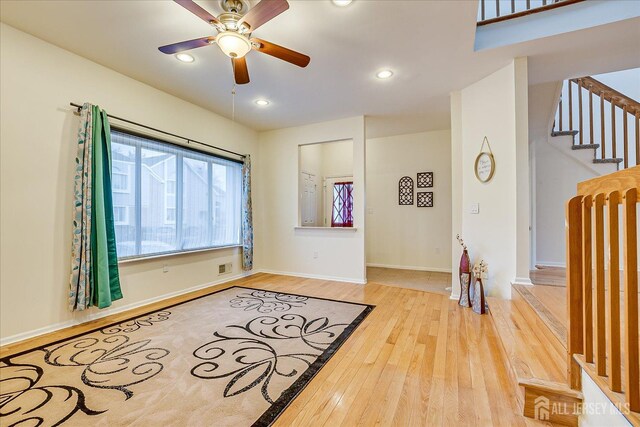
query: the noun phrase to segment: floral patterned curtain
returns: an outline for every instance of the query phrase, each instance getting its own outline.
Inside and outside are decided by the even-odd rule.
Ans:
[[[113,300],[122,299],[117,261],[111,187],[111,152],[110,129],[106,112],[86,102],[82,108],[77,141],[78,147],[76,162],[74,195],[72,261],[68,305],[71,311],[83,310],[91,306],[102,308],[110,306]]]
[[[253,232],[252,213],[251,190],[251,160],[249,155],[247,155],[244,160],[242,172],[242,239],[243,255],[242,262],[244,271],[250,271],[253,267]]]

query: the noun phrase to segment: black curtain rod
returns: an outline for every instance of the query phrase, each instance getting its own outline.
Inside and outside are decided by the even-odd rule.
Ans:
[[[107,114],[108,117],[153,131],[187,141],[187,143],[193,143],[202,145],[210,148],[216,150],[221,151],[238,156],[244,159],[247,156],[242,154],[222,148],[205,143],[168,132],[142,124],[126,119],[109,114]],[[77,108],[78,112],[80,112],[83,106],[72,102],[70,105]]]

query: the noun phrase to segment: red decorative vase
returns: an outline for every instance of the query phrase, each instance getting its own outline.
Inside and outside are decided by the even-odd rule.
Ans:
[[[460,288],[460,292],[459,305],[466,307],[471,307],[471,300],[469,292],[471,285],[470,259],[466,248],[464,247],[460,262],[459,271]]]

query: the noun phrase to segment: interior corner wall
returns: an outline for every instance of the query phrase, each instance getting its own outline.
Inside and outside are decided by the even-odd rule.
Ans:
[[[534,141],[533,151],[535,159],[535,205],[536,225],[535,229],[536,249],[535,263],[539,265],[558,267],[566,267],[565,205],[566,201],[575,196],[578,183],[590,179],[600,176],[594,169],[589,168],[566,153],[556,146],[561,142],[554,141],[552,136],[551,141],[543,140]]]
[[[449,130],[443,130],[371,139],[367,139],[367,230],[366,234],[367,264],[371,266],[451,272],[451,169],[451,134]],[[398,180],[404,176],[411,176],[416,185],[417,173],[427,171],[434,172],[434,183],[432,188],[415,188],[415,193],[423,191],[434,192],[434,207],[417,207],[416,200],[411,206],[399,206],[398,201]]]
[[[453,195],[461,200],[461,222],[462,236],[468,246],[472,262],[483,259],[489,264],[489,276],[485,283],[485,290],[489,295],[507,298],[511,297],[511,285],[518,277],[519,257],[523,257],[528,265],[529,259],[528,251],[521,248],[529,245],[528,233],[523,237],[522,229],[525,223],[528,230],[529,214],[528,202],[524,208],[518,206],[519,200],[528,198],[528,130],[523,128],[523,117],[527,117],[526,58],[519,58],[485,78],[463,89],[460,94],[460,119],[452,118],[452,126],[459,126],[457,130],[452,129],[452,133],[460,132],[461,138],[452,137],[452,144],[460,144],[451,151],[461,156],[461,195]],[[474,165],[485,135],[488,139],[496,162],[495,174],[489,182],[483,183],[475,178]],[[452,250],[453,266],[459,265],[459,251]],[[471,208],[474,203],[479,204],[479,214],[471,214]],[[454,104],[456,96],[452,96],[452,112]]]
[[[365,244],[365,118],[361,116],[351,118],[259,133],[260,174],[256,177],[258,202],[262,210],[259,220],[262,232],[255,242],[263,255],[261,267],[263,271],[360,283],[366,283]],[[298,149],[299,145],[342,140],[353,140],[354,216],[354,229],[304,228],[298,227],[299,209]]]
[[[242,275],[240,248],[224,249],[121,264],[120,270],[124,299],[115,302],[111,309],[69,313],[67,306],[72,228],[74,165],[77,148],[76,136],[79,120],[69,102],[91,102],[116,115],[240,152],[252,154],[254,162],[254,175],[259,173],[260,162],[257,156],[257,133],[222,117],[36,38],[2,23],[0,29],[2,60],[0,64],[1,134],[1,213],[0,338],[6,343],[177,294],[209,284]],[[233,273],[218,277],[218,264],[233,262]],[[261,255],[256,247],[255,266],[260,269]],[[255,235],[261,235],[256,223]],[[165,264],[169,272],[162,273]]]
[[[463,234],[462,224],[463,202],[462,133],[462,94],[459,90],[450,94],[451,116],[451,220],[452,224],[451,231],[451,255],[452,259],[451,263],[453,275],[451,297],[453,299],[458,299],[460,295],[460,282],[458,277],[460,261],[462,254],[462,250],[456,237]]]

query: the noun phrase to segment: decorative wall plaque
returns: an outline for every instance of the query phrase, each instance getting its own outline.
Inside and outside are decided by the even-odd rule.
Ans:
[[[433,172],[422,172],[417,174],[417,188],[428,188],[433,187]]]
[[[476,159],[474,168],[477,179],[482,182],[485,183],[491,180],[494,174],[495,170],[495,162],[493,154],[488,140],[486,136],[485,136],[482,143],[480,152]],[[483,151],[484,145],[486,141],[489,151]]]
[[[417,207],[433,207],[433,192],[418,192],[417,195]]]
[[[399,181],[399,205],[414,205],[414,183],[412,178],[408,176],[403,176]]]

